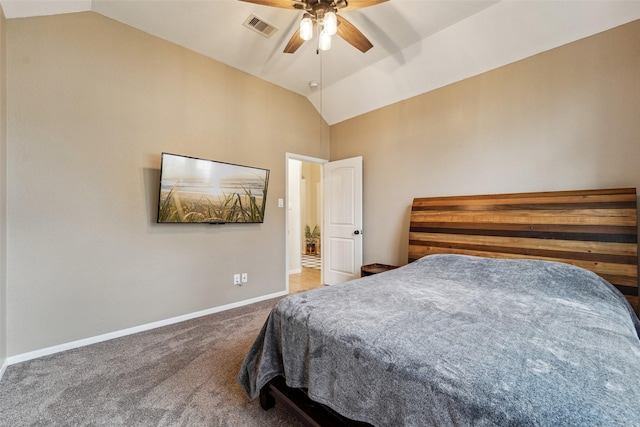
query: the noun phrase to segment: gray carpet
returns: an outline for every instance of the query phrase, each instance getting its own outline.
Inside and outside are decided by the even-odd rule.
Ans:
[[[293,426],[301,426],[282,406],[264,412],[257,402],[249,402],[237,382],[236,377],[244,357],[276,300],[270,300],[220,313],[80,348],[9,366],[0,382],[0,426]]]

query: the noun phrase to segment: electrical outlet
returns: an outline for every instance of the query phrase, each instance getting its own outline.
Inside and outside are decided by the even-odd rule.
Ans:
[[[247,283],[248,281],[248,273],[242,273],[242,283]]]
[[[239,274],[234,274],[234,284],[237,285],[241,285],[241,275]]]

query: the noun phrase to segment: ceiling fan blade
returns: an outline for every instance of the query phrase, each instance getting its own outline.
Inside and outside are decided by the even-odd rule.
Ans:
[[[364,53],[373,47],[372,43],[352,24],[348,21],[339,15],[337,17],[338,21],[337,34],[350,44],[359,50]]]
[[[346,7],[338,9],[342,12],[347,11],[354,10],[376,5],[387,1],[389,0],[348,0],[348,4]]]
[[[304,41],[300,36],[300,29],[298,28],[289,41],[286,46],[283,52],[286,53],[294,53],[304,42]]]
[[[273,7],[277,7],[281,8],[292,9],[304,10],[306,5],[303,1],[289,0],[238,0],[241,1],[261,5]]]

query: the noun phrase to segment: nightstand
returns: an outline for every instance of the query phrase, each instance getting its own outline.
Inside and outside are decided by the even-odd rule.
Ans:
[[[398,268],[398,266],[387,265],[385,264],[373,263],[375,264],[363,265],[361,268],[361,277],[369,276],[386,271]]]

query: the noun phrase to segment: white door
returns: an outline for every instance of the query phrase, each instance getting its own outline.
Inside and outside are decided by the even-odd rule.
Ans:
[[[329,285],[340,283],[359,277],[362,263],[362,189],[363,183],[362,170],[362,156],[333,162],[325,163],[323,167],[324,218],[323,243],[323,283]]]

